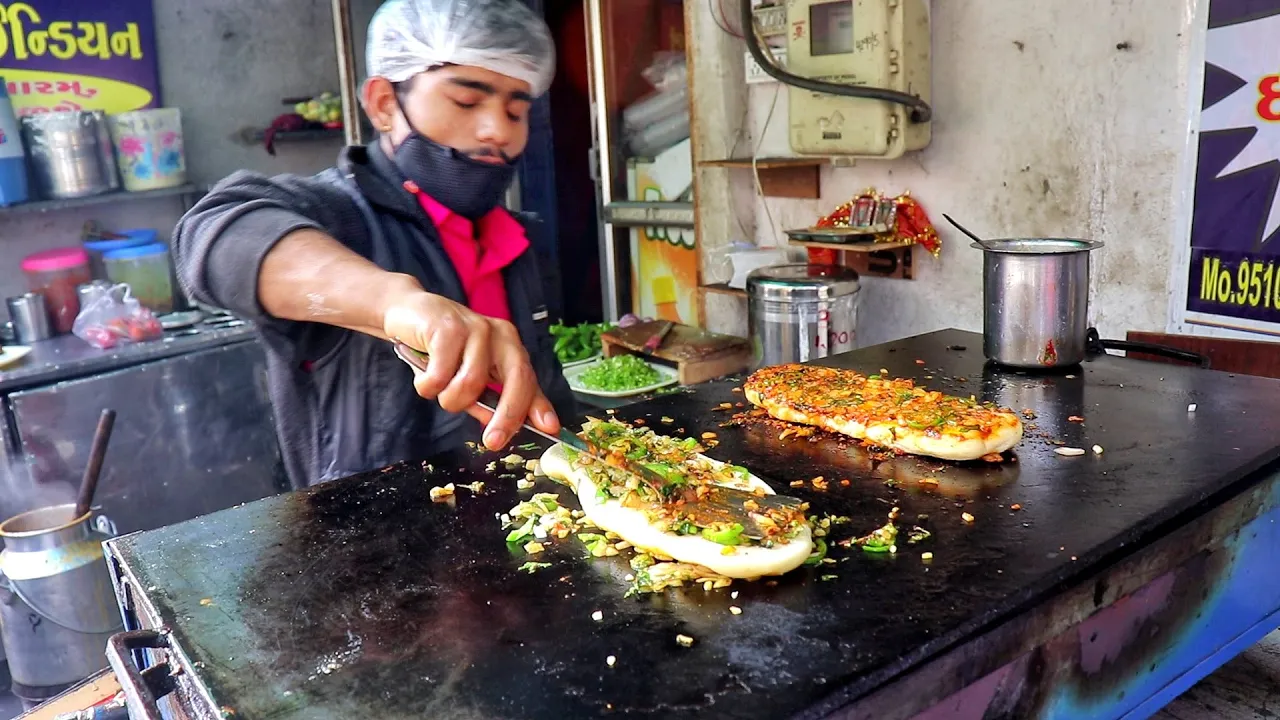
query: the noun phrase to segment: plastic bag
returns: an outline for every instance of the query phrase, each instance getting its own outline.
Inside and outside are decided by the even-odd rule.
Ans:
[[[660,51],[654,54],[654,59],[648,67],[641,71],[641,76],[660,92],[669,92],[687,85],[688,80],[686,64],[686,56],[684,52]]]
[[[99,349],[109,349],[123,343],[147,341],[162,338],[164,329],[153,313],[132,297],[130,287],[125,283],[93,293],[75,319],[72,330],[73,334]]]

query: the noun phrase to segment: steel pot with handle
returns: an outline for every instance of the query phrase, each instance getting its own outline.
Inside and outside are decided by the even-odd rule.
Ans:
[[[1090,253],[1103,246],[1101,242],[1076,239],[1042,238],[984,240],[984,245],[971,244],[984,251],[984,353],[987,358],[1003,365],[1025,368],[1051,368],[1078,364],[1087,357],[1089,270]]]
[[[109,638],[121,628],[122,622],[101,543],[115,533],[110,521],[91,512],[76,518],[74,503],[31,510],[0,523],[0,538],[5,544],[0,556],[0,629],[14,683],[32,691],[64,687],[88,677],[107,665],[104,649]]]
[[[1110,350],[1143,352],[1208,367],[1208,360],[1202,355],[1160,345],[1102,339],[1088,321],[1089,263],[1091,252],[1103,246],[1101,242],[1077,239],[1045,238],[988,239],[970,246],[984,251],[984,356],[997,364],[1026,369],[1051,369],[1078,365],[1090,354],[1100,354]]]

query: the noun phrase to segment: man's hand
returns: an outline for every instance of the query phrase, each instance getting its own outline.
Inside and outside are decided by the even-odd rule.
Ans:
[[[487,425],[483,440],[488,448],[496,451],[506,444],[528,417],[536,428],[553,435],[560,428],[553,407],[541,391],[527,354],[512,324],[487,318],[443,297],[425,292],[417,280],[407,274],[389,273],[321,231],[302,228],[283,237],[266,256],[259,271],[258,300],[269,315],[285,319],[328,324],[403,343],[429,354],[428,370],[414,380],[419,395],[436,400],[448,412],[467,412]],[[487,383],[500,383],[503,389],[496,416],[474,406]]]
[[[419,290],[391,294],[383,310],[383,330],[388,339],[397,340],[429,355],[428,370],[415,378],[415,389],[422,397],[435,400],[448,412],[467,412],[487,425],[482,439],[488,449],[496,451],[505,446],[527,418],[540,430],[554,435],[561,426],[552,406],[539,387],[535,373],[515,328],[511,323],[486,317],[446,298]],[[474,404],[489,383],[501,384],[502,391],[496,414],[487,413]]]

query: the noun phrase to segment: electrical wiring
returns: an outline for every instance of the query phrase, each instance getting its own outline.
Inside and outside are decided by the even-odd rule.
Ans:
[[[749,27],[754,30],[744,38],[748,51],[764,72],[784,84],[820,93],[885,101],[906,106],[909,110],[909,117],[912,122],[919,123],[929,122],[933,114],[929,104],[919,97],[890,89],[845,85],[821,81],[792,74],[783,69],[766,57],[760,39],[749,0],[743,0],[741,10],[742,25],[744,29]]]
[[[739,32],[732,29],[728,25],[728,17],[724,10],[723,0],[707,0],[707,6],[713,21],[721,31],[731,36],[739,39],[743,39],[743,35]],[[748,4],[751,0],[742,0]],[[717,6],[720,12],[717,15]]]
[[[778,82],[775,86],[774,95],[758,139],[752,154],[752,172],[757,194],[759,195],[771,230],[773,234],[775,247],[782,247],[777,225],[774,221],[767,199],[764,193],[760,179],[758,165],[759,154],[775,111],[780,94],[782,84]]]
[[[738,124],[737,129],[732,135],[733,140],[725,157],[736,158],[739,145],[747,138],[747,125],[749,118],[750,102],[744,102],[742,116]],[[754,244],[754,234],[748,231],[744,223],[740,212],[734,211],[733,216],[743,239],[750,241]]]

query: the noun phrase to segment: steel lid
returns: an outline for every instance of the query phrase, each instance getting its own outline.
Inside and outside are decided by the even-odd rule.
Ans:
[[[859,275],[854,269],[835,265],[805,264],[783,264],[756,269],[749,274],[746,281],[746,289],[750,297],[773,301],[798,302],[825,300],[856,294],[860,289]]]
[[[987,248],[975,242],[970,244],[971,247],[997,253],[1041,255],[1064,254],[1092,251],[1103,246],[1103,242],[1080,239],[1058,238],[1014,238],[1010,239],[984,239]]]
[[[49,148],[61,149],[87,147],[98,143],[99,120],[91,112],[81,111],[46,113],[22,117],[21,121],[22,129],[28,140],[28,152],[48,152]]]

